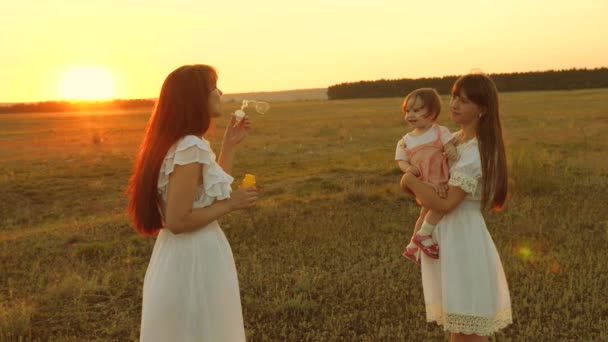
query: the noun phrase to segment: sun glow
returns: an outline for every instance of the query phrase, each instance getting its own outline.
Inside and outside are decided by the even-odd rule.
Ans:
[[[59,84],[59,96],[65,100],[100,100],[111,99],[115,97],[115,87],[114,80],[110,72],[105,68],[97,66],[74,66],[66,70]]]

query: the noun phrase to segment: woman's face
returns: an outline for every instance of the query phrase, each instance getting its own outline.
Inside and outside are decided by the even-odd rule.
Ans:
[[[208,106],[209,104],[209,110],[211,117],[217,117],[221,116],[221,97],[223,93],[219,88],[215,87],[215,88],[209,95]]]
[[[453,122],[463,125],[467,125],[479,119],[480,115],[482,111],[481,107],[476,104],[466,97],[466,93],[461,89],[459,93],[452,96],[450,103],[450,109],[451,115]]]

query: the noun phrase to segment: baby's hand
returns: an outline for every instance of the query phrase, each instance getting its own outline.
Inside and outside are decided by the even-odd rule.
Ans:
[[[458,155],[456,147],[452,144],[448,143],[449,144],[444,145],[444,154],[448,159],[452,161],[456,161],[458,159]]]
[[[411,173],[417,177],[419,177],[421,175],[420,171],[417,167],[413,166],[411,166],[407,168],[406,172],[410,172]]]
[[[446,198],[447,196],[447,192],[449,188],[447,183],[441,183],[435,187],[436,192],[440,198]]]

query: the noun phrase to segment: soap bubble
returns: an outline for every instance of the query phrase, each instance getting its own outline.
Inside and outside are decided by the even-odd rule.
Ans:
[[[261,114],[263,114],[267,112],[270,108],[270,104],[267,102],[254,100],[250,100],[244,99],[242,102],[241,110],[243,110],[247,107],[251,107],[255,109],[255,111]]]
[[[243,119],[247,115],[244,109],[247,107],[252,107],[257,113],[262,114],[266,113],[270,108],[270,104],[264,101],[250,100],[244,99],[240,109],[235,111],[234,114],[235,118],[235,122],[234,127],[238,126]]]

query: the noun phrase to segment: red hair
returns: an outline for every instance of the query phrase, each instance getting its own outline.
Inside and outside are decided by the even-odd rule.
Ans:
[[[213,67],[205,65],[186,65],[176,69],[168,75],[162,86],[160,94],[148,123],[143,141],[137,155],[127,189],[128,200],[128,213],[135,229],[140,235],[151,236],[157,233],[163,226],[160,198],[158,194],[157,185],[160,169],[167,152],[178,140],[187,135],[201,136],[209,129],[211,118],[208,101],[210,92],[215,89],[217,80],[217,72]]]

